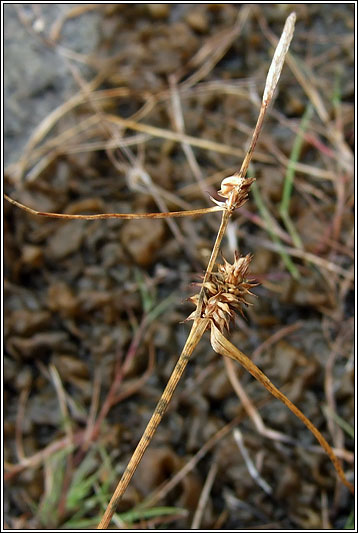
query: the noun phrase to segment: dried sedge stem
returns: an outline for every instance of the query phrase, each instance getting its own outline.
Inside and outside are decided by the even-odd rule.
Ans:
[[[208,39],[205,43],[183,68],[176,73],[177,82],[187,74],[188,68],[197,68],[188,78],[181,82],[181,87],[187,89],[192,87],[209,74],[215,66],[222,58],[235,40],[241,32],[251,11],[251,6],[247,5],[242,7],[235,23],[232,28],[228,30],[227,28],[218,34]]]
[[[177,132],[183,134],[185,133],[185,125],[179,91],[175,80],[175,76],[173,75],[169,77],[169,78],[173,119],[174,125]],[[183,142],[182,144],[182,148],[192,172],[203,194],[205,194],[205,184],[203,174],[195,156],[193,149],[191,145]]]
[[[241,149],[229,146],[228,145],[205,139],[195,137],[177,132],[172,131],[127,119],[114,115],[103,113],[105,119],[110,122],[135,131],[146,133],[152,136],[172,140],[181,143],[187,143],[190,145],[210,151],[215,151],[220,153],[242,157],[244,153]]]
[[[155,364],[155,349],[153,343],[150,343],[149,347],[149,351],[148,364],[146,369],[142,376],[133,383],[126,387],[123,387],[119,393],[115,395],[112,401],[112,405],[116,404],[131,396],[141,390],[152,374]]]
[[[222,239],[225,232],[231,215],[234,210],[242,205],[238,205],[238,201],[237,196],[239,192],[239,187],[243,185],[241,179],[245,178],[263,123],[266,112],[272,98],[280,76],[286,54],[293,36],[296,14],[293,12],[286,21],[282,35],[278,44],[271,63],[267,77],[258,119],[251,139],[250,145],[242,164],[239,172],[235,173],[232,177],[223,180],[221,189],[221,194],[228,197],[226,204],[227,210],[223,212],[221,223],[214,247],[212,251],[199,298],[197,312],[197,316],[200,316],[203,299],[203,291],[204,284],[208,279],[215,263]],[[226,194],[223,185],[223,184],[232,178],[231,192]],[[254,180],[246,180],[249,186]]]
[[[4,462],[5,470],[4,480],[9,480],[27,468],[36,468],[46,461],[50,456],[61,450],[68,449],[72,447],[80,445],[83,441],[84,431],[81,430],[74,435],[73,440],[66,436],[55,441],[30,457],[26,457],[16,464]]]
[[[198,305],[197,304],[196,316],[198,319],[201,315],[202,307],[204,295],[204,284],[208,281],[216,260],[220,247],[221,242],[226,230],[231,214],[228,210],[224,210],[222,214],[221,222],[216,238],[211,254],[207,268],[204,277],[203,283],[200,291]]]
[[[32,152],[36,146],[49,132],[60,118],[74,108],[81,104],[84,99],[83,91],[80,91],[63,104],[57,108],[48,115],[45,118],[35,130],[32,136],[24,148],[24,153],[16,168],[15,176],[15,180],[20,181],[25,171],[27,161],[31,156]],[[88,85],[88,90],[94,91],[103,80],[103,73],[99,73]]]
[[[336,264],[312,253],[302,250],[283,245],[284,244],[277,245],[276,243],[251,235],[250,237],[251,241],[261,247],[278,252],[284,252],[293,257],[301,258],[314,264],[321,268],[339,275],[349,282],[352,283],[354,279],[354,274],[353,270],[347,270]]]
[[[22,429],[25,416],[25,408],[30,392],[30,385],[22,389],[19,400],[19,405],[16,417],[15,434],[15,445],[17,457],[20,463],[26,461],[27,459],[25,455],[23,443],[23,434]]]
[[[87,422],[82,445],[82,450],[84,451],[88,449],[90,445],[92,437],[95,433],[95,429],[97,424],[96,419],[96,412],[97,414],[100,399],[101,385],[101,368],[96,366],[95,370],[93,382],[92,395],[90,407],[88,414]]]
[[[218,467],[217,463],[213,462],[211,466],[201,493],[199,500],[198,505],[193,518],[191,529],[200,529],[200,526],[210,492],[212,488],[216,475],[218,471]]]
[[[106,213],[87,215],[78,215],[54,213],[44,212],[40,212],[21,203],[4,194],[5,199],[12,204],[33,215],[59,219],[76,220],[87,220],[110,219],[118,218],[127,220],[132,219],[139,219],[148,218],[152,219],[161,218],[169,218],[178,217],[195,216],[224,210],[223,207],[218,206],[214,206],[210,208],[197,209],[193,210],[162,213],[164,212],[154,213],[125,213],[127,214],[119,213]]]
[[[250,146],[240,169],[239,176],[244,177],[246,174],[259,134],[261,130],[264,117],[268,106],[272,98],[280,76],[288,49],[293,36],[296,14],[293,12],[287,19],[280,39],[275,51],[267,76],[263,95],[261,108],[255,129],[251,141]]]
[[[49,373],[57,394],[62,420],[64,426],[65,432],[71,442],[73,439],[73,433],[71,424],[71,420],[69,415],[64,388],[62,383],[61,378],[55,365],[51,364],[49,367]]]
[[[254,179],[244,179],[261,130],[265,114],[272,97],[281,72],[285,56],[292,38],[296,15],[292,13],[286,22],[282,36],[269,71],[264,93],[262,104],[250,145],[239,172],[223,180],[219,194],[227,199],[226,202],[217,203],[223,210],[221,223],[206,271],[201,289],[196,302],[197,310],[189,317],[194,319],[194,323],[186,344],[169,380],[165,390],[141,439],[115,491],[100,523],[97,529],[103,529],[107,527],[114,513],[120,498],[123,494],[156,429],[159,424],[172,395],[193,350],[209,324],[209,318],[202,319],[202,310],[205,297],[206,286],[208,282],[219,251],[220,245],[232,213],[247,201],[249,189]],[[132,121],[106,115],[106,118],[127,127],[155,134],[161,133],[156,128],[140,125]],[[242,273],[244,277],[250,258],[242,260],[236,257],[235,266],[241,265],[244,269]],[[250,284],[243,289],[247,292]],[[182,137],[180,141],[188,140]],[[175,138],[172,134],[169,138]],[[238,301],[241,297],[239,294]]]
[[[285,404],[306,426],[316,438],[331,460],[335,469],[344,485],[354,494],[354,487],[346,478],[339,461],[327,441],[309,419],[277,388],[272,383],[264,373],[242,352],[238,349],[227,339],[223,335],[213,322],[211,322],[211,343],[214,350],[221,355],[228,357],[237,361],[274,396]]]
[[[238,447],[245,462],[248,471],[253,480],[268,494],[272,494],[272,488],[260,475],[250,456],[246,447],[245,447],[241,431],[237,427],[233,431],[233,435],[236,443]]]
[[[193,325],[181,354],[178,360],[161,397],[145,430],[115,490],[113,495],[99,524],[97,529],[106,529],[117,507],[119,501],[126,489],[138,465],[156,430],[170,402],[176,387],[194,350],[201,338],[209,323],[209,320],[196,320]]]
[[[274,440],[293,443],[295,440],[281,432],[266,427],[260,414],[246,393],[244,388],[241,384],[239,379],[236,374],[234,368],[234,363],[228,358],[224,358],[225,367],[231,384],[234,390],[241,402],[247,414],[251,419],[258,432],[265,437]]]
[[[140,507],[150,507],[154,505],[163,498],[171,491],[183,481],[190,471],[192,471],[202,458],[222,439],[228,435],[237,424],[241,422],[245,415],[240,414],[218,431],[211,437],[206,442],[190,460],[167,481],[154,490],[149,497],[144,500],[140,505]]]
[[[55,42],[59,40],[63,26],[67,20],[72,19],[90,11],[96,10],[100,8],[102,4],[87,4],[83,5],[72,7],[67,13],[62,14],[56,19],[51,28],[50,33],[50,39]]]

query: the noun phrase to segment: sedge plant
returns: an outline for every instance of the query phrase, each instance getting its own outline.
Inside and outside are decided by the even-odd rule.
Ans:
[[[247,356],[230,342],[226,335],[230,322],[237,312],[243,313],[243,307],[250,304],[246,299],[255,283],[250,279],[249,270],[252,254],[242,257],[237,251],[232,264],[224,259],[224,263],[215,267],[221,243],[233,213],[247,202],[250,188],[255,180],[253,177],[246,177],[252,157],[263,123],[266,112],[273,97],[293,34],[296,17],[294,12],[287,19],[280,39],[278,43],[268,72],[258,119],[247,151],[239,170],[222,181],[219,195],[224,199],[220,201],[212,200],[216,205],[208,208],[175,212],[149,213],[138,214],[106,213],[91,215],[76,215],[40,212],[26,206],[7,196],[4,197],[11,203],[32,214],[61,219],[80,219],[84,220],[117,218],[124,219],[181,217],[206,214],[218,211],[222,213],[221,221],[199,292],[189,299],[197,307],[187,319],[194,321],[184,346],[160,399],[126,468],[110,500],[97,529],[107,529],[119,503],[159,425],[188,363],[197,345],[206,331],[210,332],[211,345],[215,352],[238,362],[276,398],[283,402],[305,425],[313,434],[329,457],[341,481],[353,493],[353,485],[347,480],[339,460],[326,440],[314,425],[269,379]]]

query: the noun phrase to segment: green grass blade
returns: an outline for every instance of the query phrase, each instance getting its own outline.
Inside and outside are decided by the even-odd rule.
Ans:
[[[298,270],[292,261],[290,257],[282,248],[282,242],[276,234],[273,229],[272,217],[265,205],[263,201],[256,182],[254,182],[251,187],[251,190],[253,194],[253,197],[261,216],[267,225],[267,230],[272,240],[278,245],[280,250],[279,253],[287,269],[290,273],[295,279],[299,279],[300,275]]]
[[[332,98],[331,98],[333,106],[337,109],[341,104],[342,98],[341,93],[342,95],[341,88],[341,78],[342,74],[338,68],[335,73],[335,77],[333,91]]]
[[[355,529],[355,516],[354,509],[353,509],[348,517],[344,526],[344,529]]]
[[[299,130],[294,142],[285,176],[283,192],[281,202],[279,209],[280,214],[285,226],[291,237],[294,244],[297,248],[303,248],[302,241],[296,230],[289,214],[290,204],[295,174],[295,165],[299,159],[303,142],[303,137],[313,113],[313,108],[311,104],[308,104],[300,124]]]
[[[167,310],[170,306],[174,305],[178,298],[178,293],[173,293],[168,296],[168,297],[161,301],[158,305],[154,307],[148,315],[148,321],[151,322],[157,318]]]
[[[132,523],[137,521],[142,520],[150,519],[162,516],[177,515],[179,514],[184,516],[187,515],[187,511],[185,509],[173,507],[167,507],[164,506],[160,507],[155,507],[147,509],[134,509],[124,513],[117,514],[118,518],[122,521],[126,523]]]
[[[321,408],[326,416],[334,420],[350,437],[354,439],[355,434],[354,429],[354,428],[330,408],[330,407],[326,405]]]

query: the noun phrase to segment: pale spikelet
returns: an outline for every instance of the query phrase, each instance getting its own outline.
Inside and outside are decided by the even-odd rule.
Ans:
[[[224,179],[221,183],[221,187],[217,194],[223,197],[228,198],[227,203],[230,208],[236,209],[244,205],[248,199],[248,195],[251,185],[255,180],[255,178],[242,178],[239,174],[235,174]]]
[[[230,194],[234,187],[242,188],[241,187],[245,179],[237,175],[232,175],[222,180],[221,185],[221,187],[218,193],[220,196],[228,198]]]
[[[247,295],[251,295],[250,289],[258,284],[247,279],[248,268],[252,258],[251,254],[241,258],[235,251],[235,259],[232,265],[224,259],[224,263],[218,266],[216,273],[212,273],[210,281],[204,284],[205,291],[201,316],[212,320],[221,332],[228,328],[230,320],[234,317],[237,312],[243,314],[242,307],[250,304],[246,299]],[[199,295],[197,294],[188,299],[196,305],[198,305]],[[196,310],[187,318],[190,320],[196,318]]]

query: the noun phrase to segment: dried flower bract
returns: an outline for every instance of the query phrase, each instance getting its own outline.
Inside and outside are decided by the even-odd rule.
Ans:
[[[235,259],[232,265],[224,259],[224,264],[218,265],[217,272],[211,274],[210,280],[204,283],[204,297],[202,311],[202,318],[206,318],[212,320],[218,329],[222,332],[229,327],[229,323],[237,311],[243,314],[242,307],[251,305],[246,299],[247,295],[252,295],[250,289],[258,284],[251,280],[247,279],[248,269],[252,258],[252,254],[242,257],[235,251]],[[198,304],[199,295],[197,294],[188,299],[196,305]],[[189,321],[197,316],[195,311],[188,318]]]
[[[221,187],[218,193],[221,196],[227,198],[226,205],[227,209],[233,210],[241,207],[248,199],[248,195],[251,185],[255,180],[255,178],[246,178],[242,177],[238,174],[235,174],[224,179],[221,183]]]

